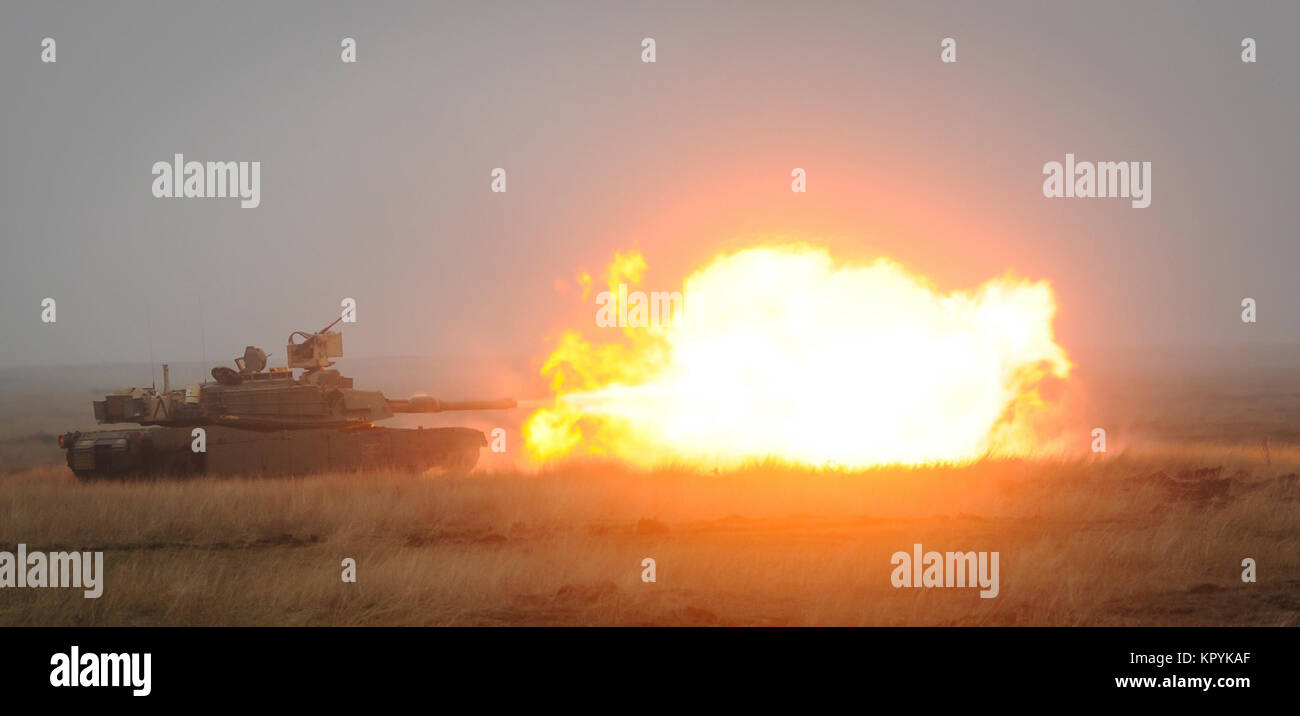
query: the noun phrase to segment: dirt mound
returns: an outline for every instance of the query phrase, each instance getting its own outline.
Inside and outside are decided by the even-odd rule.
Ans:
[[[553,600],[561,603],[581,605],[592,605],[616,599],[622,596],[622,591],[611,581],[601,581],[591,584],[568,584],[559,588],[554,595]]]

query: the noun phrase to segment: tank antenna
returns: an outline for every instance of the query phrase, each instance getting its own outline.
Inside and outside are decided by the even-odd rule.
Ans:
[[[151,314],[151,307],[147,306],[146,311],[149,357],[149,361],[151,376],[151,387],[156,390],[156,378],[154,368],[154,355],[152,337]]]
[[[206,351],[205,334],[204,326],[203,305],[201,295],[198,297],[199,309],[200,335],[201,343],[201,372],[204,377],[202,382],[207,383]]]

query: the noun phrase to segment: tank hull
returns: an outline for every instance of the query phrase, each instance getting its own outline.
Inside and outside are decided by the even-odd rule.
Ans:
[[[462,427],[411,429],[365,427],[352,429],[315,429],[259,431],[216,426],[205,427],[206,450],[198,453],[192,450],[192,428],[154,427],[72,433],[61,438],[69,467],[82,480],[209,475],[303,475],[327,472],[390,469],[421,472],[433,468],[467,471],[476,466],[480,449],[488,443],[482,431]]]

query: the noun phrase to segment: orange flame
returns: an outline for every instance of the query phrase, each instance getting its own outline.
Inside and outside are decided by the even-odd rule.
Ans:
[[[732,467],[751,460],[770,458],[804,466],[858,468],[884,464],[962,463],[988,455],[1023,455],[1036,448],[1035,417],[1047,408],[1038,389],[1047,380],[1065,378],[1071,366],[1051,331],[1056,305],[1049,284],[1006,277],[990,280],[972,292],[940,293],[929,281],[884,258],[866,264],[836,263],[827,250],[801,243],[724,253],[685,280],[683,290],[689,320],[657,326],[623,328],[612,341],[590,342],[577,331],[565,331],[543,368],[557,399],[531,416],[522,427],[530,456],[539,462],[570,455],[614,457],[643,467],[669,462]],[[617,254],[607,274],[611,293],[617,295],[619,283],[637,285],[647,265],[639,253]]]

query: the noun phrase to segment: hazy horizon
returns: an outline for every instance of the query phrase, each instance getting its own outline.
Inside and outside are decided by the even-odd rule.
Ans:
[[[598,277],[615,252],[638,248],[649,263],[646,286],[669,291],[714,255],[782,238],[829,246],[839,261],[890,256],[944,289],[972,288],[1004,273],[1051,281],[1057,297],[1056,335],[1067,352],[1107,345],[1262,345],[1300,342],[1300,243],[1295,238],[1300,75],[1291,31],[1300,25],[1300,5],[1261,2],[1203,6],[1172,2],[1065,7],[1015,2],[985,4],[743,3],[557,4],[389,3],[362,11],[348,3],[234,3],[186,8],[136,3],[5,3],[0,31],[0,89],[8,110],[0,150],[6,258],[0,269],[0,367],[148,361],[226,363],[251,343],[279,355],[290,330],[316,330],[336,315],[343,297],[358,300],[358,323],[346,327],[347,358],[426,355],[546,356],[549,337],[567,328],[591,329],[594,304],[577,301],[574,278],[582,269]],[[261,161],[261,205],[243,210],[236,199],[154,199],[150,166],[177,153],[193,161]],[[1093,161],[1151,161],[1153,201],[1145,210],[1118,199],[1045,199],[1042,167],[1069,154]],[[808,170],[807,194],[790,192],[792,166]],[[1242,297],[1258,301],[1258,323],[1240,322]],[[357,63],[339,61],[343,37],[357,39]],[[44,297],[57,299],[57,324],[40,322]],[[508,171],[507,193],[488,190],[496,166]],[[1240,42],[1257,39],[1258,63],[1242,63]],[[939,61],[944,37],[957,40],[957,63]],[[44,37],[57,40],[57,63],[39,60]],[[640,61],[643,37],[657,40],[657,62]]]

